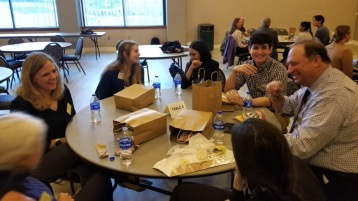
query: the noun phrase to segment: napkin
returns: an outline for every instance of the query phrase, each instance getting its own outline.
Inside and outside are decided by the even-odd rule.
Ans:
[[[108,156],[108,154],[107,149],[105,144],[104,144],[98,143],[100,144],[96,144],[96,149],[100,158],[104,158]]]
[[[188,173],[198,171],[212,167],[232,163],[234,162],[233,152],[230,150],[226,150],[225,153],[220,153],[214,152],[215,145],[212,139],[208,140],[201,134],[199,133],[190,138],[188,145],[177,145],[171,148],[168,152],[170,157],[163,159],[155,164],[155,165],[152,167],[161,171],[165,174],[170,177]]]

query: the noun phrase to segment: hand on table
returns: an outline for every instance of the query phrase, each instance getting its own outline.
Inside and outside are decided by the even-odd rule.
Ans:
[[[248,75],[255,75],[257,72],[257,68],[255,66],[248,64],[242,64],[244,65],[235,66],[233,69],[234,72],[238,73],[242,73]]]
[[[227,98],[228,101],[232,103],[236,103],[234,104],[241,106],[243,105],[243,98],[239,95],[237,91],[233,92],[235,91],[232,90],[228,92],[231,92],[226,94]]]

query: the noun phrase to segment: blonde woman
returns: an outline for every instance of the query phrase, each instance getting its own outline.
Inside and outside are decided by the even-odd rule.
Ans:
[[[22,68],[22,82],[16,91],[17,96],[12,102],[10,108],[11,112],[17,111],[21,111],[44,120],[48,126],[46,143],[44,156],[38,168],[34,171],[33,176],[45,182],[50,183],[74,167],[80,162],[78,157],[69,147],[66,142],[65,131],[68,124],[76,113],[73,104],[72,98],[70,92],[67,87],[63,85],[59,74],[57,65],[49,55],[39,52],[31,54],[25,61]]]
[[[119,44],[117,59],[106,68],[103,72],[95,93],[100,100],[114,95],[116,93],[133,84],[142,84],[144,81],[144,72],[142,68],[139,63],[139,51],[138,44],[133,41],[124,41]]]
[[[352,50],[345,46],[345,42],[346,43],[350,40],[351,36],[351,28],[347,25],[340,25],[335,28],[335,33],[333,36],[333,42],[330,44],[326,46],[326,48],[328,55],[331,60],[331,65],[335,68],[339,69],[341,71],[349,77],[352,78],[353,70],[353,55]]]

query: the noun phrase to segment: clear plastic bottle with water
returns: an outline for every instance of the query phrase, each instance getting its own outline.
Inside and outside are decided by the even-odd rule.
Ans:
[[[153,81],[153,86],[155,90],[155,98],[157,99],[161,97],[161,84],[160,80],[158,76],[155,76],[154,80]]]
[[[100,104],[99,99],[95,96],[97,95],[93,94],[90,101],[91,118],[91,122],[96,123],[101,121],[100,108]]]
[[[252,97],[250,93],[251,92],[247,92],[246,96],[244,97],[243,104],[243,118],[246,119],[247,117],[247,113],[252,113],[253,111],[253,102]]]
[[[181,87],[182,79],[180,74],[179,72],[175,75],[174,79],[175,89],[175,93],[176,95],[180,95],[181,93]]]
[[[214,133],[213,137],[215,142],[215,144],[219,145],[223,145],[224,143],[224,135],[225,121],[222,115],[222,111],[218,111],[217,114],[214,119],[213,125],[214,129]]]
[[[127,165],[127,166],[131,164],[133,160],[132,153],[133,139],[132,133],[125,125],[122,129],[122,133],[120,138],[119,141],[119,146],[121,150],[121,162],[123,165]]]

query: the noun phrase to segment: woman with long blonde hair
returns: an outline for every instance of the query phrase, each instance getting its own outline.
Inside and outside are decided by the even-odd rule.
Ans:
[[[73,103],[70,91],[62,82],[59,73],[58,67],[50,55],[40,52],[31,53],[26,59],[23,64],[21,75],[22,77],[21,84],[16,91],[17,97],[12,101],[10,109],[11,112],[21,111],[44,120],[48,126],[46,144],[45,149],[45,153],[38,168],[33,171],[33,176],[43,181],[48,183],[52,182],[59,177],[63,175],[69,170],[80,164],[80,160],[76,155],[69,147],[65,137],[66,127],[76,113]]]
[[[139,63],[139,51],[138,44],[133,41],[122,41],[119,45],[118,50],[117,59],[106,68],[102,74],[98,85],[95,94],[99,99],[103,99],[112,96],[116,93],[133,84],[142,84],[144,81],[144,72],[142,68]]]

